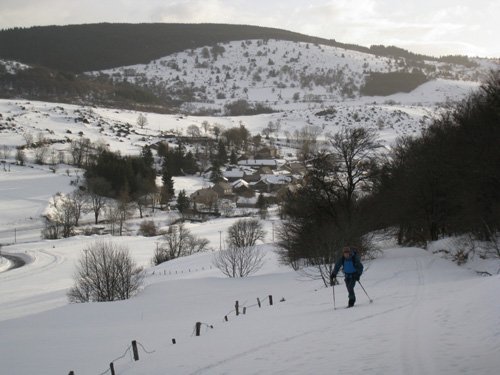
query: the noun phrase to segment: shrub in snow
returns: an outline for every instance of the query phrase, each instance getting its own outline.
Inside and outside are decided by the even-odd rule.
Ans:
[[[216,253],[215,254],[212,260],[213,264],[225,275],[232,278],[241,277],[245,277],[258,271],[264,264],[264,252],[259,248],[252,246],[237,247],[233,245],[230,245],[227,250],[222,250]]]
[[[124,300],[129,298],[137,293],[143,282],[144,276],[142,268],[138,267],[130,256],[127,248],[110,242],[97,242],[83,249],[84,254],[79,260],[75,274],[75,284],[69,291],[67,295],[70,302],[98,302]]]
[[[158,235],[158,231],[154,221],[150,220],[146,220],[142,222],[141,223],[137,234],[147,237],[157,236]]]
[[[191,232],[182,224],[178,225],[171,225],[163,237],[164,240],[156,250],[152,262],[153,264],[157,265],[164,262],[181,257],[190,255],[207,250],[209,241],[204,238],[199,238],[191,234]]]

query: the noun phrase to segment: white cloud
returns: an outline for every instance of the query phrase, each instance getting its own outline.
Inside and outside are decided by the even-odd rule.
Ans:
[[[497,40],[500,30],[498,19],[500,15],[500,2],[492,0],[463,0],[458,3],[454,0],[422,0],[418,2],[403,2],[399,0],[296,0],[252,0],[174,0],[89,0],[84,2],[77,0],[1,0],[0,28],[19,26],[101,22],[144,22],[217,23],[248,24],[280,28],[348,43],[354,43],[367,46],[374,44],[391,44],[428,54],[469,53],[493,56],[500,56],[500,46]],[[423,51],[428,46],[430,51]]]
[[[158,6],[151,10],[150,16],[152,21],[163,22],[168,22],[181,23],[186,22],[193,23],[216,22],[221,22],[222,19],[231,19],[232,8],[223,1],[219,0],[206,1],[208,0],[190,0],[186,1],[178,1],[164,2],[164,5]]]

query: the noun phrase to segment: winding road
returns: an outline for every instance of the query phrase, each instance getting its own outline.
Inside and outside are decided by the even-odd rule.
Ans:
[[[13,269],[19,268],[25,265],[26,263],[26,261],[21,257],[9,254],[3,254],[1,256],[7,259],[11,262],[11,266],[2,272],[6,272]]]

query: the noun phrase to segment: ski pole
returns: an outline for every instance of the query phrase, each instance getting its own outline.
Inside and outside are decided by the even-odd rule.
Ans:
[[[369,300],[370,303],[374,302],[373,301],[369,296],[365,289],[359,280],[358,281],[359,285],[360,285],[364,292],[367,296]]]
[[[335,290],[335,283],[332,284],[333,298],[334,310],[336,310],[335,295],[334,288]]]

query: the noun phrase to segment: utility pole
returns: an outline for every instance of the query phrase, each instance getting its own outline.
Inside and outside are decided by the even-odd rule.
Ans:
[[[272,220],[272,241],[274,244],[275,240],[275,222],[276,221]]]
[[[220,245],[219,250],[222,250],[222,240],[221,242],[222,236],[222,231],[219,231],[220,237]]]
[[[85,259],[86,275],[87,277],[89,273],[88,270],[88,251],[89,251],[88,249],[84,249]]]

